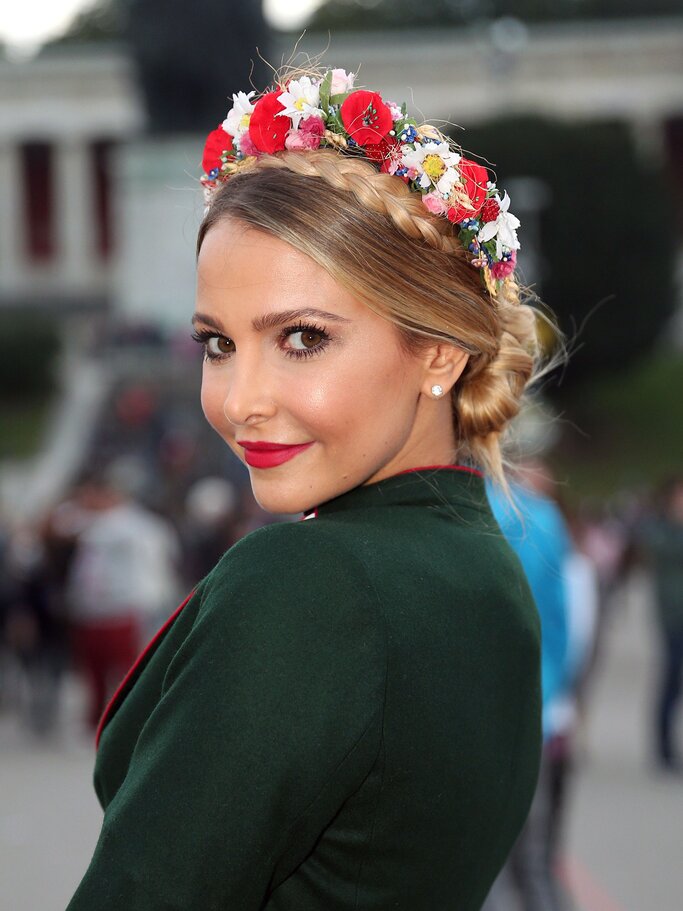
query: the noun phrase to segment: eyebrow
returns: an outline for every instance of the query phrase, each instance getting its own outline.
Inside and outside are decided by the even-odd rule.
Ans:
[[[282,311],[275,311],[256,318],[252,321],[252,328],[258,332],[277,327],[294,320],[299,320],[307,318],[315,318],[322,320],[340,323],[349,323],[348,319],[336,314],[314,308],[302,308]],[[224,328],[217,319],[207,314],[195,313],[192,318],[192,324],[203,323],[224,334]]]

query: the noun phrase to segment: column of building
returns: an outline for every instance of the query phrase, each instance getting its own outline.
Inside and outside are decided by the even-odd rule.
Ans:
[[[56,230],[58,241],[58,266],[59,280],[65,293],[82,291],[97,282],[95,227],[94,184],[90,149],[87,139],[82,136],[59,137],[55,149]]]
[[[25,227],[25,211],[22,192],[22,174],[19,143],[12,137],[2,136],[0,140],[0,294],[8,297],[21,291],[25,273],[24,241]]]

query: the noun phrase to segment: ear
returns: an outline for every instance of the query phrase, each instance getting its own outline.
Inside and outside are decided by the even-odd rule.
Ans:
[[[445,342],[430,346],[424,356],[425,372],[421,392],[429,398],[446,398],[464,370],[469,358],[469,354],[461,348]],[[442,392],[436,395],[431,391],[434,386],[440,387]]]

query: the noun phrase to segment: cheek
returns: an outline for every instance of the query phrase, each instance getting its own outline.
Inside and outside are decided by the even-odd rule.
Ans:
[[[299,394],[292,397],[292,410],[296,412],[317,431],[316,436],[348,443],[348,432],[362,433],[365,439],[392,436],[394,431],[400,433],[400,424],[413,410],[417,395],[413,395],[413,384],[405,363],[399,356],[384,352],[380,357],[376,349],[362,352],[352,359],[338,361],[328,370],[317,374],[317,379],[299,390]]]
[[[200,399],[203,412],[209,424],[217,431],[222,434],[228,424],[223,411],[224,396],[222,387],[216,380],[215,375],[210,374],[204,366],[201,389]]]

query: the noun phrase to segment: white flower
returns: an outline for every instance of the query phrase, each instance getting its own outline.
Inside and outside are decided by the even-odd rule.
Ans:
[[[355,77],[354,73],[347,74],[344,69],[333,69],[330,91],[330,95],[343,94],[350,92],[353,88]]]
[[[452,187],[459,179],[459,174],[456,169],[461,157],[458,153],[452,152],[449,145],[444,142],[431,142],[424,145],[416,143],[414,149],[407,148],[403,150],[402,157],[403,164],[409,168],[415,168],[422,172],[417,182],[422,189],[427,189],[434,185],[442,193],[448,193]]]
[[[513,251],[521,248],[516,233],[516,228],[520,227],[520,222],[515,216],[508,212],[510,201],[509,195],[505,192],[502,200],[498,199],[500,211],[496,220],[485,224],[478,233],[477,238],[480,243],[496,238],[496,257],[501,258],[503,251],[503,247]]]
[[[285,110],[278,112],[277,116],[288,116],[292,119],[293,128],[297,129],[301,120],[305,117],[312,116],[317,116],[324,119],[325,113],[319,108],[320,98],[319,85],[312,82],[309,76],[304,76],[299,80],[293,80],[288,84],[287,89],[279,94],[278,99],[281,104],[285,106]]]
[[[234,103],[222,125],[224,130],[234,137],[248,129],[250,116],[254,109],[254,105],[250,101],[251,97],[256,94],[254,90],[246,94],[240,91],[232,96]]]
[[[436,186],[438,191],[444,195],[444,197],[449,195],[454,185],[460,181],[460,173],[455,167],[449,167],[443,174],[443,175],[437,182]]]

